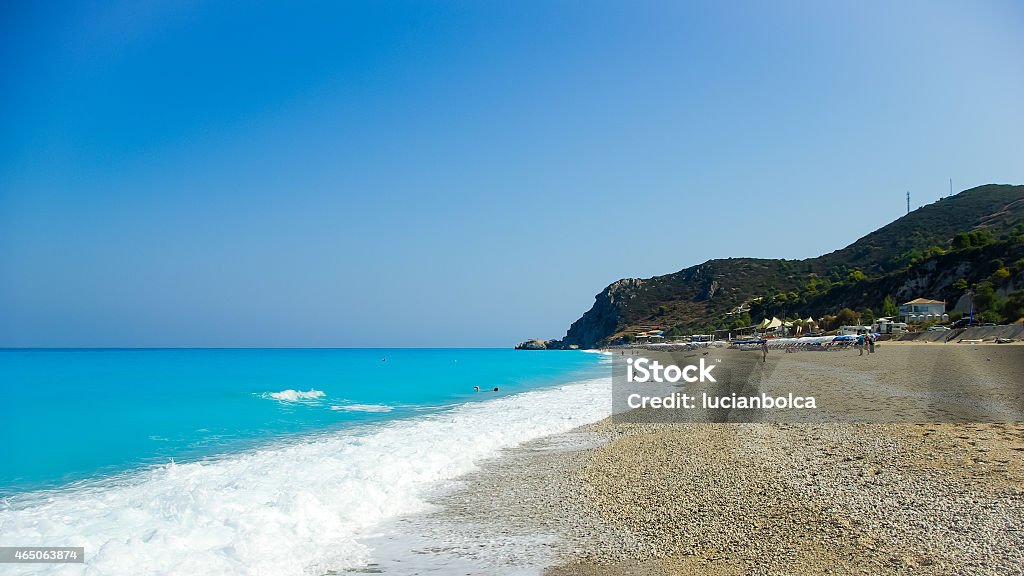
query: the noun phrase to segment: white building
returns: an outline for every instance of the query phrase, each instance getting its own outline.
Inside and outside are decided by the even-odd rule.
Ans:
[[[917,298],[899,306],[899,317],[906,322],[940,322],[949,320],[945,312],[945,302],[941,301],[922,298]]]
[[[871,332],[871,326],[857,325],[842,325],[837,331],[837,336],[854,336]]]

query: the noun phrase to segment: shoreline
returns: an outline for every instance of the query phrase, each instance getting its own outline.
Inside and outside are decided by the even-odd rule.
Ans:
[[[478,469],[437,490],[427,501],[434,507],[431,511],[399,518],[385,524],[361,542],[372,549],[373,562],[366,567],[367,571],[399,575],[427,573],[446,574],[512,574],[522,576],[540,576],[570,554],[589,549],[611,549],[613,537],[623,541],[632,537],[626,532],[602,525],[599,513],[587,505],[575,484],[590,454],[613,439],[609,419],[563,432],[529,441],[481,462]]]
[[[477,471],[460,478],[458,487],[430,500],[438,508],[408,525],[421,530],[422,542],[443,536],[434,549],[417,553],[454,568],[445,558],[469,559],[458,573],[541,574],[548,576],[597,576],[625,574],[760,574],[825,573],[948,574],[1023,573],[1024,559],[1024,424],[925,423],[754,423],[624,424],[607,420],[532,441],[483,462]],[[869,362],[886,361],[906,370],[921,347],[907,345],[878,352]],[[841,364],[855,365],[856,352],[839,353],[788,355],[828,367],[844,355]],[[382,573],[403,573],[386,564]],[[436,520],[432,530],[421,529]]]

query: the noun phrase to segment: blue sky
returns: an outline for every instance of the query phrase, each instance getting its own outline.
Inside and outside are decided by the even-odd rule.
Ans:
[[[986,183],[1024,183],[1024,9],[1018,2],[715,2],[381,2],[243,3],[157,2],[35,4],[0,8],[0,325],[2,346],[505,346],[529,337],[560,337],[611,280],[672,272],[717,256],[804,258],[837,249],[903,214],[907,189],[916,207],[948,193]]]

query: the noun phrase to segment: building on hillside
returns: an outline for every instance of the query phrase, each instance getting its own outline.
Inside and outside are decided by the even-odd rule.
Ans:
[[[750,311],[750,306],[742,304],[726,312],[726,316],[730,316],[741,315]]]
[[[634,342],[641,343],[648,343],[665,340],[664,331],[660,330],[652,330],[645,332],[641,332],[634,334]]]
[[[922,298],[917,298],[899,306],[899,315],[900,319],[906,322],[916,323],[927,322],[939,322],[948,321],[948,315],[946,315],[945,305],[945,301],[934,300]]]

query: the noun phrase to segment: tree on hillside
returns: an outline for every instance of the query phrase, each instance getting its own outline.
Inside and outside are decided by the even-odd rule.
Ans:
[[[862,313],[861,316],[865,321],[872,324],[876,316],[874,312],[871,308],[865,308]]]
[[[832,315],[825,315],[820,319],[819,323],[819,327],[823,330],[828,331],[836,329],[838,327],[838,323],[836,317]]]
[[[752,325],[751,317],[750,317],[749,313],[745,312],[744,313],[734,316],[733,320],[729,328],[735,329],[747,327]]]
[[[898,315],[898,308],[894,300],[891,295],[886,295],[881,308],[883,317],[893,317]]]
[[[982,247],[992,243],[996,240],[989,230],[978,230],[970,232],[963,232],[954,236],[951,243],[954,249],[963,249],[975,247]]]
[[[987,323],[999,324],[1002,320],[1001,315],[997,312],[993,310],[989,310],[980,314],[979,318],[982,322]]]
[[[979,311],[988,310],[994,304],[995,298],[995,291],[991,283],[987,281],[983,281],[977,285],[974,294],[974,300],[975,308]]]
[[[1003,305],[1002,314],[1006,322],[1015,322],[1024,317],[1024,290],[1018,290],[1009,294]]]
[[[839,326],[846,325],[858,325],[860,322],[860,314],[849,308],[842,308],[836,316],[836,321]]]

